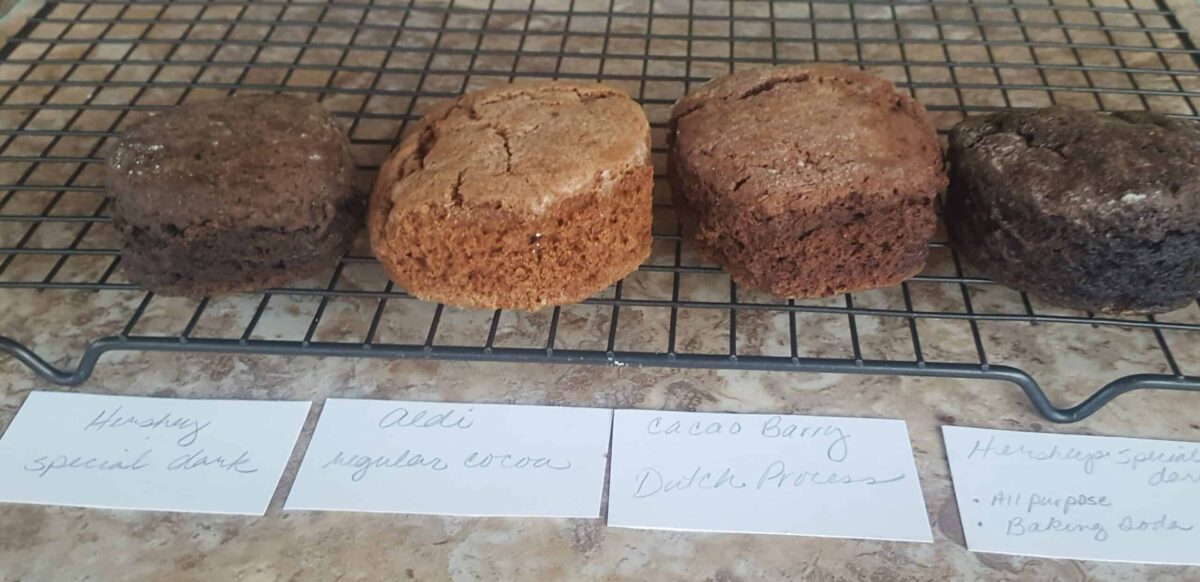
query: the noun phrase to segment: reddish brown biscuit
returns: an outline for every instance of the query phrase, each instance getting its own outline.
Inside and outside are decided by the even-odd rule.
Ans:
[[[465,95],[428,113],[383,165],[372,195],[367,223],[374,252],[396,282],[418,298],[469,307],[531,310],[583,300],[633,271],[648,256],[651,244],[652,188],[648,124],[640,107],[621,91],[597,84],[546,83],[509,85]]]
[[[801,65],[745,71],[710,81],[675,105],[670,119],[668,170],[675,204],[684,233],[694,239],[702,253],[728,270],[736,282],[784,297],[812,297],[893,285],[921,271],[936,222],[934,199],[946,183],[939,141],[921,106],[886,82],[855,69],[828,65]]]
[[[349,246],[362,225],[366,206],[366,195],[351,188],[354,168],[348,139],[335,120],[316,103],[280,95],[250,95],[184,105],[143,120],[128,129],[108,158],[107,190],[113,201],[113,220],[123,239],[121,266],[129,280],[161,294],[198,296],[249,291],[284,284],[331,267]]]

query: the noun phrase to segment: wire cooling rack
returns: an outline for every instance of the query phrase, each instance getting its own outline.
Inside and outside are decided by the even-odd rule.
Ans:
[[[198,300],[157,297],[124,281],[103,187],[102,153],[124,127],[157,109],[238,92],[290,92],[319,100],[344,122],[353,142],[364,189],[405,126],[435,103],[467,90],[518,79],[598,79],[626,89],[644,105],[653,125],[657,201],[668,200],[662,173],[665,120],[672,102],[699,82],[728,71],[777,63],[829,61],[855,63],[892,80],[924,102],[942,131],[969,113],[1058,104],[1101,110],[1146,109],[1196,119],[1200,85],[1197,51],[1164,3],[1144,0],[811,1],[553,0],[136,1],[46,2],[0,51],[0,347],[53,383],[76,384],[88,378],[102,353],[139,350],[606,364],[950,377],[1008,381],[1019,386],[1042,416],[1060,423],[1084,419],[1120,393],[1141,388],[1200,390],[1200,305],[1162,316],[1118,318],[1057,309],[973,275],[943,242],[934,242],[927,270],[900,287],[818,300],[780,300],[739,288],[681,240],[668,204],[656,205],[654,253],[636,274],[582,304],[534,313],[466,311],[417,301],[389,283],[362,241],[327,274],[261,294]],[[1053,404],[1028,369],[1070,385],[1073,370],[1088,369],[1112,379],[1068,408]]]

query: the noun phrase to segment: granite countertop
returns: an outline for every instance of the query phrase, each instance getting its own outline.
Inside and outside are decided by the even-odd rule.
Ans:
[[[266,516],[257,518],[0,505],[0,580],[358,580],[395,579],[436,580],[689,579],[727,582],[756,579],[850,580],[1023,579],[1091,580],[1095,579],[1196,580],[1200,569],[1042,559],[970,553],[966,551],[939,427],[946,424],[1019,430],[1200,440],[1200,426],[1194,414],[1200,395],[1169,392],[1128,394],[1081,424],[1050,426],[1034,412],[1021,392],[1010,384],[945,379],[608,367],[154,353],[115,353],[104,356],[91,379],[74,390],[108,394],[313,400],[319,404],[328,397],[528,403],[713,411],[807,413],[824,415],[899,418],[908,423],[935,542],[924,544],[790,537],[627,530],[604,527],[602,520],[470,518],[281,511],[300,459],[293,457]],[[1060,404],[1075,402],[1116,376],[1144,370],[1154,346],[1147,337],[1085,329],[1043,330],[1035,337],[1028,330],[999,325],[983,329],[996,361],[1020,358]],[[70,365],[83,339],[64,331],[78,323],[104,318],[110,304],[63,300],[52,293],[0,291],[0,330],[20,329],[22,321],[34,321],[46,331],[30,332],[56,363]],[[6,426],[30,390],[55,389],[10,357],[0,356],[0,426]],[[1174,345],[1185,372],[1200,374],[1200,346],[1177,340]],[[0,25],[0,40],[12,33],[36,3],[27,2]],[[1200,306],[1176,316],[1200,323]],[[300,451],[314,429],[315,413],[301,438]],[[961,332],[933,329],[930,334]]]

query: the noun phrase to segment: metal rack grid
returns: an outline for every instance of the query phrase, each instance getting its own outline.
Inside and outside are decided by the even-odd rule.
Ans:
[[[535,78],[599,79],[627,90],[645,106],[653,126],[657,200],[665,201],[663,134],[668,109],[676,98],[706,78],[747,67],[816,60],[855,63],[892,80],[924,102],[942,131],[968,113],[1060,103],[1091,109],[1148,109],[1197,120],[1200,97],[1200,54],[1162,0],[866,0],[858,1],[574,0],[257,0],[48,1],[0,51],[0,347],[50,381],[71,385],[87,380],[102,353],[135,350],[609,364],[998,379],[1018,385],[1043,417],[1064,423],[1084,419],[1119,394],[1141,388],[1198,390],[1200,303],[1172,315],[1125,318],[1057,310],[975,276],[942,241],[933,243],[927,271],[898,288],[818,300],[779,300],[739,288],[680,239],[669,205],[656,205],[654,254],[636,274],[584,303],[532,314],[466,311],[417,301],[387,281],[362,240],[329,274],[257,295],[191,300],[158,297],[124,282],[103,191],[102,152],[123,127],[153,111],[188,101],[247,91],[286,91],[317,99],[344,122],[354,145],[364,188],[405,126],[438,101],[488,84]],[[1117,377],[1072,407],[1056,407],[1029,372],[1007,362],[1044,338],[1084,355],[1084,365],[1103,365],[1109,343],[1127,341],[1146,352],[1113,369]],[[83,335],[83,357],[68,353],[48,359],[39,347]]]

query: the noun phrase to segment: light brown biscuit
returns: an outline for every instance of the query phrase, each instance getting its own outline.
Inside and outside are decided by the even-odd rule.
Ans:
[[[652,188],[648,123],[640,107],[621,91],[597,84],[542,83],[510,85],[467,94],[428,113],[395,150],[380,172],[372,195],[368,223],[373,250],[395,281],[418,298],[467,307],[531,310],[583,300],[633,271],[648,256],[651,244]]]

